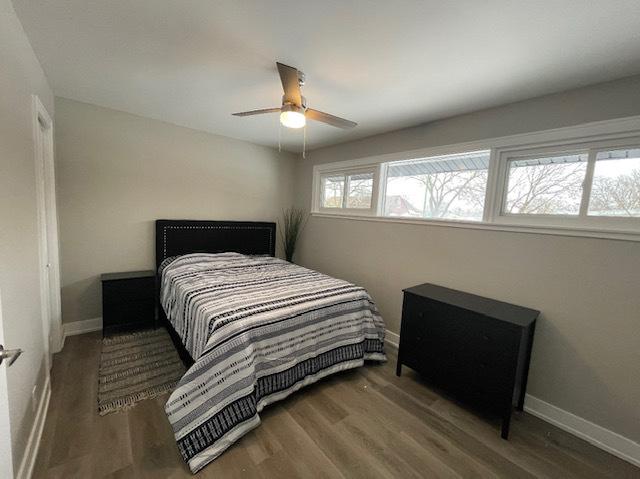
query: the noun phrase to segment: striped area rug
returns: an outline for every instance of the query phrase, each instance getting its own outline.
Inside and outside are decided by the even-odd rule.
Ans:
[[[98,414],[103,415],[132,407],[139,401],[155,397],[171,390],[185,372],[185,368],[176,351],[169,335],[165,329],[152,330],[125,334],[103,338],[99,372],[98,397]]]

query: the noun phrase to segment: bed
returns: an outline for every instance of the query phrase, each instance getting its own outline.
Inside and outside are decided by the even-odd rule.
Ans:
[[[260,423],[260,411],[269,404],[282,399],[299,389],[331,374],[363,365],[365,360],[384,361],[384,323],[366,289],[275,258],[276,224],[267,222],[156,220],[156,262],[159,286],[159,313],[188,369],[167,401],[165,409],[182,456],[194,474],[221,454],[237,440]]]

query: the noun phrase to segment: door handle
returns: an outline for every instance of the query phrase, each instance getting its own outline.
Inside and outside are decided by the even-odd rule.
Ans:
[[[2,364],[3,360],[8,359],[7,367],[10,367],[18,358],[24,351],[21,349],[17,349],[7,350],[0,344],[0,365]]]

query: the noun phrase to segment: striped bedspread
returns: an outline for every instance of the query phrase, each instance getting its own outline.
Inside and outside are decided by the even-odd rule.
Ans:
[[[179,450],[194,473],[216,458],[238,439],[260,423],[259,413],[267,405],[284,398],[293,392],[330,374],[363,365],[364,360],[384,361],[384,323],[368,293],[363,288],[272,257],[253,257],[232,253],[192,254],[179,257],[162,269],[161,302],[167,316],[195,361],[172,393],[165,408],[174,431]]]

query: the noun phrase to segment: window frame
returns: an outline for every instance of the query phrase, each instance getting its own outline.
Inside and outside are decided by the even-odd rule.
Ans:
[[[314,189],[316,192],[314,203],[314,211],[329,214],[335,214],[335,213],[360,216],[373,216],[377,214],[378,208],[377,200],[380,177],[380,169],[379,165],[365,165],[361,166],[340,168],[314,174]],[[370,208],[350,208],[346,207],[348,194],[348,188],[349,184],[348,180],[349,176],[357,174],[373,174],[373,180],[371,202]],[[324,186],[323,179],[332,176],[344,176],[344,182],[342,202],[342,207],[323,207],[324,190]]]
[[[434,155],[426,157],[411,158],[386,162],[381,164],[381,173],[380,177],[381,187],[381,194],[378,200],[379,206],[377,216],[384,218],[398,218],[433,221],[475,222],[475,223],[484,221],[484,212],[486,209],[486,189],[485,190],[485,202],[483,206],[483,213],[482,218],[478,220],[472,219],[461,219],[442,217],[408,217],[385,215],[385,209],[387,197],[386,192],[388,180],[387,173],[388,166],[393,163],[397,163],[417,161],[431,161],[436,162],[441,161],[447,157],[454,157],[467,154],[482,153],[487,153],[491,159],[491,149],[479,149],[481,150],[463,151],[438,155]],[[487,167],[487,184],[486,188],[488,188],[489,167]],[[473,171],[471,170],[460,170],[463,171]]]
[[[588,210],[597,152],[610,150],[640,148],[640,115],[542,131],[394,153],[337,162],[313,165],[311,211],[313,216],[350,218],[371,221],[506,231],[640,241],[640,218],[634,217],[589,215]],[[384,216],[384,205],[386,189],[386,166],[391,162],[475,152],[489,150],[490,155],[483,216],[481,221],[441,218],[404,217]],[[589,151],[579,215],[546,215],[503,213],[507,189],[508,159],[545,155],[564,154]],[[340,208],[321,208],[321,175],[374,172],[372,199],[372,207],[368,209]]]
[[[591,196],[597,153],[603,151],[636,148],[640,148],[640,135],[634,135],[615,138],[574,142],[560,142],[542,147],[497,149],[496,154],[497,182],[494,192],[496,199],[493,203],[493,209],[490,222],[498,224],[570,228],[581,229],[608,230],[640,233],[640,218],[636,217],[588,215],[588,210]],[[587,166],[583,182],[581,202],[578,214],[542,214],[510,213],[504,212],[507,200],[509,163],[521,159],[558,155],[564,154],[588,154]]]
[[[583,205],[585,217],[591,219],[596,219],[604,223],[612,219],[611,224],[621,224],[625,222],[624,220],[632,220],[627,222],[632,223],[640,222],[640,217],[607,215],[589,215],[589,207],[591,203],[591,195],[593,183],[595,177],[595,173],[597,161],[597,154],[601,152],[610,151],[621,150],[640,149],[640,137],[638,137],[638,141],[632,144],[620,146],[615,146],[604,149],[601,148],[594,150],[591,171],[587,173],[589,176],[589,196],[585,204]],[[605,161],[617,161],[617,159],[613,159],[611,160],[602,160]]]

